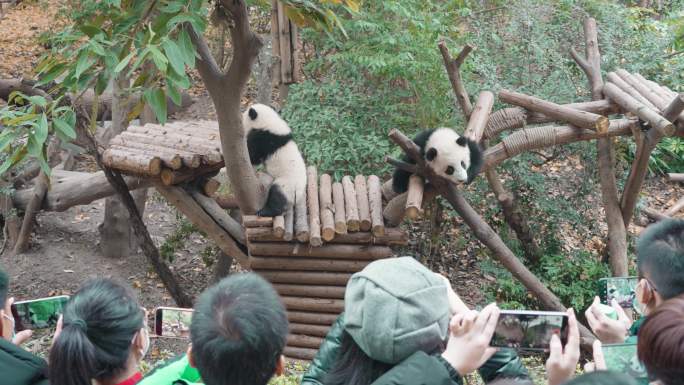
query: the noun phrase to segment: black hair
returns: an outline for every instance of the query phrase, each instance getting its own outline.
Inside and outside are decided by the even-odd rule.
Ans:
[[[132,341],[136,334],[144,325],[144,311],[140,306],[133,291],[128,287],[108,279],[95,279],[83,285],[74,296],[70,298],[64,309],[63,318],[63,329],[51,348],[49,358],[49,377],[51,385],[91,385],[91,379],[106,380],[118,375],[125,369],[129,358]]]
[[[0,309],[4,307],[5,303],[6,303],[9,285],[9,277],[7,273],[1,268],[0,269]]]
[[[662,221],[647,228],[637,242],[637,263],[639,274],[648,278],[662,298],[666,300],[684,293],[684,220],[672,220]]]
[[[631,377],[622,373],[606,371],[597,371],[581,375],[563,384],[566,385],[637,385],[637,382]]]
[[[372,359],[362,350],[347,331],[343,331],[341,339],[341,344],[338,358],[335,363],[332,369],[326,377],[324,383],[327,385],[369,385],[393,367],[393,365]]]
[[[192,358],[203,380],[206,385],[265,385],[274,374],[284,348],[288,332],[288,323],[285,309],[278,295],[270,283],[254,273],[247,273],[229,276],[203,292],[197,301],[193,315],[190,330],[192,346]]]

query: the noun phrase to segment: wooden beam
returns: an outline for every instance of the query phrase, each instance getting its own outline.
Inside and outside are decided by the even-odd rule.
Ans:
[[[494,101],[494,94],[489,91],[482,91],[480,94],[468,121],[468,124],[463,135],[478,143],[481,142],[484,132],[486,126],[490,116]]]
[[[315,248],[305,244],[287,243],[253,243],[250,247],[250,254],[256,256],[281,257],[329,258],[334,259],[367,260],[372,260],[386,258],[391,256],[392,252],[390,248],[386,246],[369,246],[338,244],[326,245]]]
[[[599,133],[603,133],[608,129],[609,121],[607,117],[592,113],[578,110],[520,93],[506,90],[499,91],[499,98],[504,102],[526,108],[526,109],[539,112],[558,120],[569,123],[578,127],[582,128],[595,130]]]
[[[171,186],[166,186],[161,183],[156,183],[155,187],[159,193],[163,196],[211,239],[215,242],[220,249],[228,255],[234,258],[240,263],[243,268],[249,268],[249,259],[228,232],[224,229],[208,214],[201,207],[185,190],[179,187]]]
[[[626,110],[636,115],[643,120],[649,123],[652,127],[660,132],[664,136],[670,136],[675,133],[675,128],[673,124],[655,111],[651,109],[626,93],[612,83],[606,83],[603,88],[603,93],[617,104]]]

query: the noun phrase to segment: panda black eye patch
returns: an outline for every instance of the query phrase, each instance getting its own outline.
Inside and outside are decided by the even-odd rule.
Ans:
[[[448,175],[453,175],[453,174],[455,170],[452,166],[448,166],[446,169],[445,173]]]
[[[465,169],[467,168],[465,162],[463,161],[461,161],[461,166],[464,170]]]

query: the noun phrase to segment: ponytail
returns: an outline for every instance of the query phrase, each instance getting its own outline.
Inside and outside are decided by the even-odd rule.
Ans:
[[[126,367],[130,353],[132,341],[135,335],[144,325],[144,313],[131,289],[113,281],[105,279],[97,279],[87,283],[72,297],[64,308],[62,333],[55,340],[50,352],[49,361],[49,377],[51,385],[91,385],[93,379],[100,381],[110,379],[120,374]]]
[[[91,379],[96,375],[95,348],[88,338],[85,330],[77,325],[73,324],[65,324],[59,337],[55,340],[50,352],[50,357],[49,376],[51,384],[68,385],[91,385]]]

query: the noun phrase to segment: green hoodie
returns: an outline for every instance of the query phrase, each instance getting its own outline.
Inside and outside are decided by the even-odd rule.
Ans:
[[[138,383],[138,385],[184,385],[203,384],[198,371],[190,365],[186,354],[182,354],[157,366]]]

